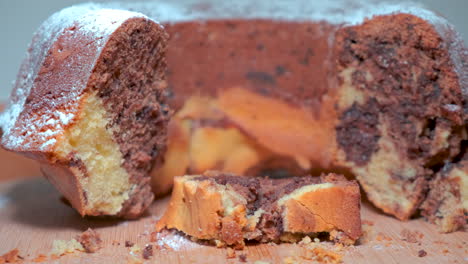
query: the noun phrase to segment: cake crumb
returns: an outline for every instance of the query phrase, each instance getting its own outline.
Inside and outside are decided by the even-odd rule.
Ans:
[[[236,253],[235,250],[229,247],[226,250],[226,257],[229,259],[235,258],[236,257]]]
[[[68,253],[72,253],[76,251],[79,251],[84,252],[85,250],[81,243],[79,243],[76,239],[72,239],[68,241],[64,240],[54,240],[53,242],[52,249],[50,253],[51,255],[60,256],[64,255]]]
[[[336,243],[334,246],[334,250],[339,251],[343,250],[344,249],[344,245],[340,243]]]
[[[127,264],[143,264],[144,262],[143,260],[134,256],[129,256],[127,259]]]
[[[423,238],[423,234],[417,231],[412,231],[406,228],[402,230],[400,234],[402,240],[411,243],[418,243],[419,241],[419,239]]]
[[[143,250],[142,253],[143,258],[146,260],[147,260],[151,257],[153,256],[153,246],[151,244],[147,244]]]
[[[138,245],[133,245],[130,249],[130,251],[131,255],[133,253],[138,253],[142,250],[141,249]]]
[[[309,236],[305,236],[299,243],[301,245],[306,245],[311,243],[312,241],[312,240]]]
[[[327,250],[323,248],[319,247],[314,247],[316,248],[312,249],[312,253],[315,255],[314,260],[315,260],[321,263],[342,263],[342,256],[339,254],[333,251]]]
[[[11,250],[0,257],[0,263],[17,263],[23,260],[23,258],[19,255],[19,251],[16,247],[15,249]]]
[[[33,262],[38,263],[43,262],[47,260],[47,256],[43,254],[39,254],[36,258],[33,259]]]
[[[304,254],[287,257],[283,258],[283,262],[288,264],[299,263],[309,262],[310,261],[322,263],[337,264],[343,262],[342,255],[337,253],[343,249],[343,245],[334,246],[334,248],[330,250],[323,247],[317,243],[310,243],[302,246],[305,250]]]
[[[424,250],[419,250],[418,252],[418,256],[421,257],[425,257],[427,254],[428,253]]]
[[[239,254],[239,256],[238,257],[240,262],[247,262],[247,255],[245,254]]]
[[[87,230],[80,235],[75,238],[83,247],[86,252],[89,253],[94,253],[98,251],[102,246],[102,239],[101,239],[99,234],[95,231],[90,228],[87,229],[89,230]]]
[[[386,235],[381,232],[380,231],[377,235],[376,239],[377,241],[381,241],[385,240],[388,241],[392,241],[392,238]]]
[[[134,245],[134,243],[130,241],[126,240],[128,241],[125,241],[125,247],[133,247]]]
[[[362,224],[362,234],[360,238],[359,239],[360,243],[363,244],[371,242],[374,236],[374,231],[371,225]]]

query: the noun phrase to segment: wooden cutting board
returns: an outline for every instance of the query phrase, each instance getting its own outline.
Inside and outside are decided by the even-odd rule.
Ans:
[[[37,168],[25,160],[0,151],[0,185],[0,255],[17,248],[21,257],[25,258],[24,263],[35,263],[31,261],[41,254],[48,255],[51,250],[53,241],[57,239],[69,240],[90,227],[100,233],[104,241],[104,248],[93,254],[78,252],[65,255],[57,259],[46,258],[42,263],[131,263],[130,260],[141,259],[141,252],[133,251],[125,246],[125,241],[133,242],[142,249],[147,243],[154,246],[154,255],[145,263],[240,263],[238,256],[245,253],[248,263],[263,261],[270,263],[284,263],[287,259],[301,263],[311,263],[306,259],[313,255],[308,246],[293,244],[269,245],[249,245],[242,251],[236,251],[236,257],[227,259],[227,250],[193,242],[182,236],[175,234],[168,235],[155,242],[150,242],[155,223],[163,212],[168,201],[168,197],[157,200],[151,207],[147,215],[138,220],[132,221],[92,218],[83,218],[61,200],[60,195],[50,184],[40,177],[28,177],[39,176]],[[365,235],[358,245],[339,250],[334,248],[343,258],[344,263],[468,263],[468,232],[457,232],[450,234],[439,234],[433,225],[427,223],[420,219],[402,222],[383,214],[364,201],[362,208]],[[329,243],[319,243],[318,247],[329,248],[334,247]],[[410,243],[403,231],[413,234]],[[428,254],[422,258],[418,256],[421,249]]]

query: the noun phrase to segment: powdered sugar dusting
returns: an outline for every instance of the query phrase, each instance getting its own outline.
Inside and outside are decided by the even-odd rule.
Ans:
[[[113,33],[122,23],[130,18],[135,17],[141,17],[148,18],[142,14],[128,11],[127,10],[107,9],[98,9],[89,11],[77,20],[78,24],[82,25],[80,30],[86,34],[91,34],[98,39],[102,40],[101,38],[109,35]],[[91,5],[96,8],[98,7],[95,5]]]
[[[303,0],[281,1],[260,0],[253,3],[249,0],[226,1],[210,0],[181,0],[171,1],[167,0],[165,1],[156,1],[132,3],[128,3],[124,2],[104,3],[103,6],[107,7],[127,9],[144,13],[151,17],[167,23],[188,21],[195,20],[204,20],[230,18],[257,18],[302,21],[324,21],[334,24],[356,24],[361,23],[367,18],[377,15],[396,13],[410,13],[431,21],[438,22],[437,20],[442,19],[426,9],[422,9],[420,4],[412,3],[384,3],[374,0],[351,0],[317,1]]]
[[[25,102],[33,87],[33,83],[44,60],[48,51],[57,38],[62,29],[72,23],[71,17],[84,13],[88,10],[84,5],[73,10],[68,8],[54,14],[45,21],[38,29],[34,35],[25,59],[20,68],[20,74],[15,82],[13,91],[10,97],[10,104],[5,111],[0,117],[0,125],[4,131],[4,135],[2,141],[5,147],[14,149],[24,142],[26,138],[16,136],[12,133],[12,129],[16,123],[21,112],[23,112]]]
[[[181,250],[182,248],[187,249],[187,247],[191,247],[198,246],[198,244],[193,242],[187,238],[187,237],[180,233],[173,230],[169,231],[164,231],[160,233],[157,233],[155,237],[156,243],[157,246],[162,249]]]
[[[105,9],[95,4],[85,4],[66,8],[54,14],[45,21],[34,34],[33,39],[25,59],[22,65],[12,93],[10,97],[10,103],[6,110],[0,116],[0,126],[3,131],[2,144],[7,148],[19,151],[32,151],[36,149],[44,152],[54,146],[57,136],[62,133],[64,128],[74,120],[79,103],[82,97],[82,93],[93,67],[109,37],[121,24],[130,18],[137,17],[147,18],[143,15],[131,11]],[[54,55],[51,49],[59,38],[63,38],[66,34],[72,41],[86,38],[94,41],[91,45],[87,45],[86,54],[64,54],[64,60],[56,63],[63,63],[64,67],[55,68],[53,72],[42,69],[45,60]],[[65,91],[50,98],[39,98],[41,100],[47,101],[48,105],[39,111],[25,111],[26,99],[31,96],[36,96],[34,91],[41,85],[53,91],[57,90],[58,86]],[[73,71],[77,77],[71,76],[67,71]],[[40,71],[42,72],[38,82],[36,80]],[[57,48],[57,53],[61,53],[63,49]],[[55,55],[60,59],[61,54]]]

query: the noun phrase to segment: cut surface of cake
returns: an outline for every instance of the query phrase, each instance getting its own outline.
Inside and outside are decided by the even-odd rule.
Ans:
[[[210,0],[178,0],[153,3],[109,4],[118,7],[141,11],[151,17],[159,17],[171,36],[167,56],[171,106],[176,110],[169,134],[169,149],[163,169],[154,170],[153,183],[156,192],[168,192],[172,176],[203,173],[207,168],[252,175],[272,174],[307,175],[311,170],[340,171],[346,170],[355,175],[372,202],[385,212],[405,221],[421,210],[424,216],[439,209],[422,206],[435,182],[448,183],[437,180],[441,168],[447,163],[456,164],[460,155],[466,151],[468,110],[468,53],[461,37],[446,19],[416,4],[378,3],[374,1],[340,1],[314,2],[302,0],[284,2],[259,1],[253,6],[250,1],[240,0],[233,4]],[[466,221],[452,220],[465,218],[466,208],[455,214],[437,214],[454,225],[440,230],[447,231],[465,228]],[[453,207],[461,207],[458,199],[449,199],[466,192],[460,181],[452,181],[450,191],[444,192]],[[182,162],[173,158],[178,153],[185,153]]]
[[[419,212],[432,222],[438,223],[441,231],[446,232],[465,228],[467,209],[461,198],[467,191],[467,177],[461,157],[466,152],[468,111],[468,53],[461,37],[446,19],[416,4],[399,4],[360,0],[312,1],[304,0],[280,1],[258,0],[254,5],[248,0],[231,2],[211,0],[165,0],[145,3],[103,3],[94,7],[137,11],[160,21],[170,35],[167,52],[168,103],[176,112],[168,127],[168,147],[162,166],[152,166],[152,190],[158,195],[169,193],[175,175],[198,174],[211,169],[250,175],[306,175],[320,171],[354,174],[371,201],[384,212],[406,221]],[[39,68],[41,56],[36,56],[25,67],[33,69],[33,75],[22,77],[25,83],[54,72],[51,67]],[[130,159],[136,162],[162,154],[163,148],[156,148],[141,155],[130,155]],[[43,39],[54,39],[36,35],[37,44],[33,48],[46,53],[49,49]],[[129,55],[138,67],[154,66],[152,61]],[[12,121],[21,108],[13,105],[3,118]],[[163,122],[145,119],[145,126],[158,131]],[[119,85],[118,71],[111,75],[101,75],[114,85]],[[19,89],[13,96],[13,102],[28,96]],[[13,125],[6,125],[4,140],[8,143]],[[55,52],[57,58],[68,58],[67,53]],[[139,113],[154,113],[143,106]],[[126,150],[121,150],[125,161],[129,159]],[[92,99],[76,101],[95,104]],[[61,148],[66,153],[69,149],[66,143]],[[65,113],[62,120],[67,121],[69,111]],[[49,135],[46,128],[39,136]],[[43,98],[48,98],[48,94],[39,94]]]
[[[153,200],[150,184],[149,172],[165,149],[166,128],[168,120],[168,108],[165,104],[164,90],[166,86],[164,75],[166,68],[164,56],[167,36],[161,25],[141,14],[129,11],[105,9],[92,5],[66,8],[51,16],[35,33],[27,56],[22,65],[11,96],[11,102],[0,118],[3,135],[1,143],[5,149],[17,152],[40,161],[42,170],[47,179],[56,186],[81,215],[108,215],[132,218],[140,216]]]
[[[298,242],[305,236],[316,236],[323,233],[327,233],[330,239],[340,243],[352,244],[361,236],[360,205],[360,195],[358,183],[351,181],[347,181],[343,176],[332,174],[315,177],[308,176],[279,179],[272,179],[260,177],[247,177],[211,171],[202,175],[182,176],[175,178],[172,196],[167,210],[157,224],[157,230],[168,229],[176,229],[196,239],[210,241],[220,246],[230,246],[242,248],[246,241],[264,242]]]

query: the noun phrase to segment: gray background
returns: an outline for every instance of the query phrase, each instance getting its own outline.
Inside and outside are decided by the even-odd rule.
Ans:
[[[12,82],[15,78],[20,63],[23,58],[33,33],[43,20],[56,11],[70,5],[87,1],[79,0],[44,0],[40,1],[30,0],[0,0],[0,56],[1,60],[0,67],[0,101],[6,100],[11,90]],[[468,38],[468,13],[468,0],[413,0],[413,1],[422,3],[447,17],[456,27],[461,33],[466,41]],[[310,0],[313,1],[328,1],[326,0]],[[228,0],[219,0],[222,1],[230,1]]]

